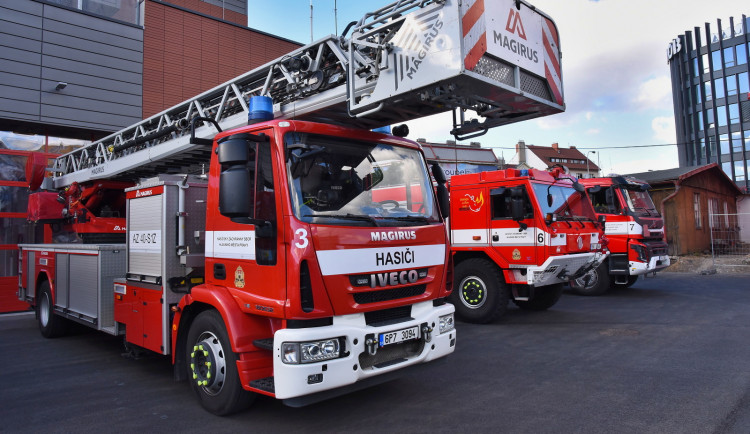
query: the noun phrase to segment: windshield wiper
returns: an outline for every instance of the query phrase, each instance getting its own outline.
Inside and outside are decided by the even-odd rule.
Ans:
[[[387,218],[400,221],[425,222],[425,223],[429,222],[429,218],[425,216],[401,216],[399,217],[385,217]]]
[[[347,214],[346,215],[340,214],[329,214],[315,215],[307,214],[302,217],[324,218],[349,220],[364,221],[371,223],[374,226],[379,226],[375,218],[371,216],[367,215],[363,215]]]

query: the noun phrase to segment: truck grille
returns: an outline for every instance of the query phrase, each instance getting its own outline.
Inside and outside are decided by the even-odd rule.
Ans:
[[[414,286],[397,288],[382,290],[353,293],[355,302],[359,304],[365,304],[399,299],[417,296],[423,294],[426,290],[426,285],[416,285]]]
[[[365,313],[366,325],[376,325],[382,323],[393,323],[411,320],[411,305],[394,308],[375,311]]]

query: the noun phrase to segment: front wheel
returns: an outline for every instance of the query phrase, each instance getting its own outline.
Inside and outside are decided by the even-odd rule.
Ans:
[[[521,309],[538,311],[547,310],[558,302],[561,297],[563,290],[563,283],[533,288],[533,295],[531,299],[523,301],[524,300],[513,300],[516,305]]]
[[[36,303],[36,308],[35,312],[41,334],[46,338],[54,338],[62,336],[66,334],[68,327],[68,323],[66,319],[54,314],[53,307],[54,305],[50,286],[48,281],[43,281],[40,286]]]
[[[222,416],[237,412],[247,408],[255,398],[254,394],[243,389],[241,385],[237,368],[237,355],[232,351],[228,336],[221,315],[213,310],[208,310],[199,314],[192,323],[188,332],[186,351],[186,356],[189,381],[202,406],[211,413]]]
[[[498,267],[491,261],[481,258],[473,258],[461,262],[455,267],[454,276],[454,290],[448,299],[455,307],[457,317],[464,321],[474,323],[489,323],[501,317],[506,311],[509,298],[509,292],[508,285],[504,282]]]
[[[586,296],[596,296],[604,293],[610,288],[610,278],[606,261],[601,263],[598,267],[588,272],[582,276],[570,282],[570,286],[573,293]]]

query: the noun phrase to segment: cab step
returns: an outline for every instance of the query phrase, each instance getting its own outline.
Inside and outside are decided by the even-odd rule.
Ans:
[[[267,377],[260,379],[251,381],[249,385],[253,388],[267,392],[271,393],[275,393],[275,388],[274,377]]]

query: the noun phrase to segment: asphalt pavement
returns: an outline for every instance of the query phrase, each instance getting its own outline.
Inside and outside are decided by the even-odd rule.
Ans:
[[[0,432],[142,432],[201,432],[326,433],[331,432],[574,433],[750,433],[750,275],[699,275],[688,273],[661,273],[656,278],[641,279],[628,290],[615,290],[599,297],[582,297],[567,293],[547,312],[526,312],[511,306],[506,317],[490,325],[458,324],[457,351],[441,364],[425,366],[410,375],[382,385],[303,408],[291,408],[264,396],[245,412],[221,419],[201,409],[186,383],[174,383],[169,359],[155,355],[134,360],[123,356],[122,338],[83,329],[59,339],[45,339],[40,335],[32,313],[0,315],[0,359],[3,372],[0,388]]]

